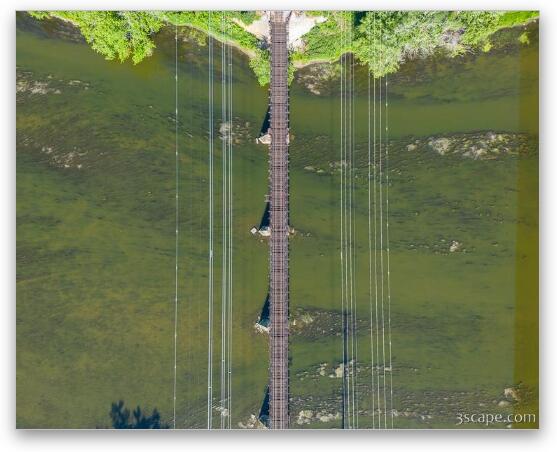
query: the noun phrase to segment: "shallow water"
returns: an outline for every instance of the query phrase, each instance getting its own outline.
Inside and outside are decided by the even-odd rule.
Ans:
[[[17,58],[19,91],[17,101],[17,424],[22,427],[93,427],[110,425],[110,403],[123,399],[128,407],[157,408],[165,422],[172,420],[173,370],[175,231],[175,145],[174,34],[166,31],[158,37],[154,55],[137,66],[104,61],[61,22],[36,22],[19,13],[17,19]],[[395,417],[395,427],[453,426],[455,409],[496,411],[504,388],[522,381],[534,386],[537,375],[522,376],[516,369],[525,348],[516,311],[532,314],[535,288],[518,284],[515,274],[537,259],[537,39],[534,25],[529,47],[519,47],[512,36],[503,36],[493,52],[448,60],[440,58],[405,65],[389,80],[391,261],[393,381],[394,409],[411,414]],[[294,332],[291,339],[292,426],[338,429],[340,418],[296,424],[300,409],[335,415],[339,410],[340,379],[328,377],[342,360],[341,336],[318,334],[317,325],[340,332],[339,215],[339,178],[328,164],[339,160],[338,82],[334,79],[321,96],[310,93],[299,80],[293,84],[291,102],[291,222],[298,232],[291,240],[291,308],[298,325],[304,312],[316,319],[313,327]],[[208,179],[208,118],[207,46],[183,31],[179,40],[178,94],[179,204],[179,256],[177,386],[177,427],[205,428],[207,415]],[[234,143],[234,297],[232,426],[259,413],[267,381],[267,337],[253,328],[267,295],[267,242],[248,233],[261,219],[267,186],[267,147],[255,144],[267,107],[267,90],[258,86],[244,56],[234,51],[233,69]],[[356,174],[362,179],[355,184],[355,281],[359,319],[369,318],[367,176],[367,78],[358,71],[355,111]],[[529,134],[528,153],[476,160],[424,150],[412,153],[405,147],[416,139],[486,131]],[[371,427],[369,383],[369,326],[363,319],[358,328],[360,427]],[[220,45],[215,45],[215,137],[220,127]],[[216,315],[214,405],[219,406],[220,316]],[[216,218],[221,214],[220,139],[215,140]],[[217,220],[215,312],[220,313],[220,226]],[[453,240],[462,243],[463,252],[447,252]],[[318,373],[323,362],[329,367],[324,376]],[[309,165],[324,172],[304,170]],[[221,414],[214,410],[215,426]]]

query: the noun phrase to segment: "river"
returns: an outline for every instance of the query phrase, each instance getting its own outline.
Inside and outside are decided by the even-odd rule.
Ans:
[[[56,21],[38,21],[17,13],[17,425],[23,427],[92,428],[110,426],[110,404],[119,400],[147,411],[157,408],[164,423],[172,422],[174,382],[175,218],[175,43],[172,29],[158,34],[154,55],[137,65],[106,61],[92,50],[69,25]],[[503,390],[515,386],[526,395],[523,406],[535,405],[537,386],[536,336],[523,333],[537,323],[537,282],[538,94],[538,58],[537,23],[529,26],[530,45],[517,43],[518,29],[500,33],[491,52],[410,61],[389,78],[390,266],[394,427],[452,427],[458,410],[508,412]],[[317,80],[319,95],[307,87],[312,68],[301,69],[291,89],[291,225],[297,231],[291,239],[291,422],[294,427],[339,428],[341,379],[335,372],[342,360],[339,252],[339,79]],[[207,415],[208,273],[208,49],[204,36],[181,29],[178,42],[179,260],[176,395],[177,428],[205,428]],[[254,328],[266,297],[268,282],[268,241],[249,232],[262,219],[267,189],[267,147],[256,143],[267,108],[267,89],[258,85],[244,54],[233,51],[233,242],[232,425],[251,426],[263,403],[268,376],[268,337]],[[364,68],[357,68],[355,102],[354,280],[357,314],[359,428],[372,427],[371,366],[367,172],[368,140],[368,85]],[[220,45],[215,46],[215,238],[214,407],[219,407],[221,266]],[[470,148],[486,150],[486,154],[463,155]]]

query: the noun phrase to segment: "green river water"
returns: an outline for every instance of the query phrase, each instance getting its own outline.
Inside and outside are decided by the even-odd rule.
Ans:
[[[106,61],[90,49],[68,25],[52,21],[38,22],[20,13],[17,17],[17,419],[18,427],[89,428],[110,426],[110,403],[120,400],[148,411],[157,407],[164,422],[171,423],[173,408],[175,260],[175,68],[173,31],[161,32],[154,55],[136,66]],[[516,38],[522,30],[502,31],[492,51],[449,59],[439,56],[404,64],[399,72],[389,77],[390,182],[389,187],[393,407],[395,428],[455,427],[457,412],[534,412],[537,408],[538,34],[536,22],[528,26],[530,45],[521,45]],[[296,231],[290,245],[291,317],[291,424],[297,428],[339,428],[341,379],[334,374],[341,361],[339,239],[339,177],[334,168],[339,159],[339,79],[323,82],[319,96],[307,88],[308,68],[300,70],[291,90],[291,222]],[[207,47],[204,40],[182,29],[178,42],[179,260],[176,408],[178,428],[205,428],[207,420],[208,266],[208,80]],[[268,173],[267,147],[256,143],[267,107],[267,89],[258,85],[244,54],[233,52],[233,220],[234,290],[232,350],[232,426],[246,425],[260,410],[268,377],[268,338],[254,327],[268,291],[268,242],[249,233],[264,212]],[[359,428],[371,428],[369,302],[367,154],[368,150],[368,102],[365,70],[356,69],[355,122],[355,292],[358,306]],[[461,152],[441,156],[426,143],[446,137],[458,146],[473,146],[490,134],[506,135],[511,151],[488,158],[465,158]],[[219,405],[221,228],[216,221],[214,405]],[[220,103],[220,43],[215,48],[215,188],[216,219],[221,214]],[[521,401],[505,407],[503,390],[510,387],[520,388]],[[454,240],[460,244],[456,252],[448,251]],[[221,414],[214,409],[215,426]]]

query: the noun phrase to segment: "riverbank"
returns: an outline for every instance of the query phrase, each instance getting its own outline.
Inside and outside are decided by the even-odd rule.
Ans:
[[[538,11],[503,12],[499,11],[391,11],[369,12],[325,11],[294,11],[295,29],[292,35],[290,64],[292,81],[295,70],[316,63],[334,63],[345,53],[351,52],[361,64],[367,65],[374,76],[379,77],[396,72],[403,61],[426,57],[439,50],[445,51],[450,56],[456,56],[473,49],[489,52],[492,47],[490,36],[504,28],[522,26],[539,17]],[[250,58],[250,65],[261,85],[269,84],[270,74],[268,36],[265,32],[265,11],[234,12],[230,11],[137,12],[129,11],[44,11],[30,13],[37,19],[55,18],[70,22],[78,28],[92,48],[110,60],[124,61],[129,58],[136,64],[152,54],[155,48],[152,37],[165,26],[188,27],[212,36],[219,41],[228,41]],[[528,41],[528,35],[521,36],[521,40]]]

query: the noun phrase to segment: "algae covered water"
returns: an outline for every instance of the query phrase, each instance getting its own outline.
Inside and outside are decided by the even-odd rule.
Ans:
[[[173,414],[173,395],[176,390],[177,428],[207,427],[208,341],[208,136],[208,48],[205,36],[179,29],[177,67],[174,30],[158,34],[154,55],[137,65],[108,62],[92,51],[73,28],[61,21],[36,21],[21,13],[17,17],[17,424],[21,427],[109,427],[111,404],[123,400],[128,407],[140,406],[146,414],[156,408],[167,426]],[[389,80],[390,168],[389,172],[392,368],[394,427],[455,427],[458,412],[529,412],[537,407],[537,343],[523,332],[537,324],[537,212],[538,162],[537,144],[538,59],[537,24],[528,25],[529,45],[518,42],[519,29],[500,32],[493,50],[450,59],[440,56],[406,63]],[[342,313],[340,303],[339,228],[340,104],[336,66],[300,69],[291,88],[291,242],[291,325],[290,354],[291,426],[299,428],[340,428],[342,420]],[[213,419],[230,415],[232,427],[255,427],[264,400],[268,376],[268,337],[257,326],[268,292],[268,244],[265,237],[249,233],[265,213],[267,188],[267,145],[255,144],[267,111],[267,89],[259,86],[243,53],[233,51],[233,259],[232,398],[230,414],[219,411],[219,378],[214,379]],[[354,111],[354,292],[358,309],[356,335],[358,354],[356,395],[360,428],[373,427],[373,366],[371,362],[368,226],[368,83],[364,68],[356,68]],[[221,228],[215,223],[215,339],[212,359],[215,375],[220,375]],[[220,104],[215,100],[215,218],[222,214],[221,136],[229,125],[220,120]],[[175,258],[178,251],[177,379],[174,387]],[[176,145],[179,152],[179,249],[175,249]],[[220,44],[215,43],[215,97],[220,96]],[[178,111],[176,123],[176,66]]]

